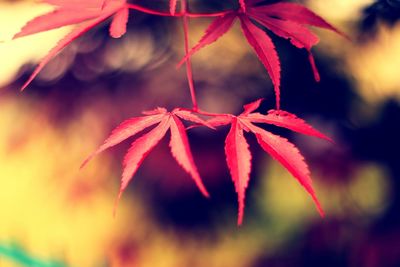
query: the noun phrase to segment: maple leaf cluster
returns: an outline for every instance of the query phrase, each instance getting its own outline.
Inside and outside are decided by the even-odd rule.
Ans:
[[[263,129],[256,124],[270,124],[288,129],[303,134],[329,140],[326,136],[314,129],[303,120],[290,113],[280,110],[280,90],[281,70],[280,61],[274,44],[265,29],[280,37],[287,39],[295,46],[308,51],[311,67],[317,82],[320,78],[311,50],[320,40],[307,26],[313,26],[324,28],[345,36],[322,18],[307,8],[297,3],[283,2],[272,4],[263,4],[261,0],[239,0],[239,9],[206,14],[190,13],[187,9],[187,0],[180,0],[181,11],[177,11],[177,0],[169,0],[169,12],[153,10],[122,0],[41,0],[55,7],[53,11],[37,17],[30,21],[15,35],[13,39],[69,25],[78,24],[75,28],[58,42],[54,48],[45,56],[22,87],[23,91],[51,59],[74,40],[103,21],[112,18],[109,30],[110,36],[116,38],[122,37],[126,32],[130,10],[161,16],[182,17],[185,37],[185,55],[178,65],[186,64],[188,81],[193,104],[193,110],[177,108],[169,112],[163,108],[145,112],[143,116],[129,119],[116,128],[100,147],[85,160],[82,167],[96,155],[132,136],[136,136],[148,128],[153,128],[135,139],[124,158],[122,180],[119,197],[126,188],[145,158],[166,134],[170,130],[170,146],[172,155],[183,169],[190,175],[204,196],[209,196],[195,164],[188,140],[187,130],[181,120],[192,122],[196,126],[201,125],[214,129],[219,126],[231,125],[225,141],[225,152],[226,160],[238,197],[238,224],[242,224],[244,213],[245,195],[251,172],[251,152],[245,137],[247,132],[255,135],[259,145],[293,175],[311,196],[315,203],[318,211],[323,217],[323,211],[313,188],[308,166],[296,146],[284,138]],[[265,114],[254,112],[260,107],[261,99],[244,106],[244,112],[237,116],[230,114],[212,114],[198,110],[190,60],[195,53],[216,41],[231,29],[235,21],[239,21],[244,36],[267,71],[272,81],[276,97],[276,109]],[[215,17],[198,43],[190,49],[188,39],[188,18],[197,18],[200,17]],[[202,119],[199,114],[211,117],[207,120]]]

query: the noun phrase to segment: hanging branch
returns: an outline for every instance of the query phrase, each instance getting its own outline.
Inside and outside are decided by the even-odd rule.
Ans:
[[[198,110],[198,106],[196,96],[192,69],[190,57],[186,58],[186,73],[192,101],[193,107],[193,111],[197,111]],[[181,4],[181,8],[183,15],[182,21],[183,25],[184,37],[184,43],[185,55],[187,56],[189,52],[189,34],[188,17],[186,16],[187,8],[187,0],[182,0]]]

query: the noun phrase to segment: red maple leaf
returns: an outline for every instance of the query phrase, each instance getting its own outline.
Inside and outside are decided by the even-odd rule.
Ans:
[[[57,55],[60,51],[74,40],[101,22],[114,15],[110,28],[110,35],[115,38],[118,38],[125,34],[128,20],[129,11],[125,0],[44,0],[42,1],[55,6],[55,10],[35,18],[28,22],[18,33],[14,35],[13,39],[15,39],[37,33],[79,23],[79,25],[59,41],[55,47],[43,58],[30,77],[21,88],[21,91],[25,89],[45,66],[49,61]]]
[[[291,143],[286,139],[263,129],[253,124],[256,123],[264,123],[286,128],[297,132],[331,141],[331,139],[314,129],[303,120],[290,113],[282,111],[272,110],[266,115],[259,113],[252,113],[258,108],[261,103],[262,99],[256,101],[244,106],[244,112],[238,116],[229,115],[229,114],[217,116],[209,120],[208,123],[213,126],[218,126],[232,124],[225,141],[225,152],[227,164],[238,196],[238,225],[241,225],[243,220],[245,203],[245,193],[250,178],[251,168],[251,153],[247,142],[244,136],[244,132],[251,132],[256,135],[257,141],[262,148],[289,171],[299,182],[311,196],[315,203],[319,212],[323,217],[323,211],[312,186],[312,181],[310,175],[309,169],[303,157],[295,145]]]
[[[252,22],[255,21],[268,29],[278,36],[288,39],[297,47],[306,49],[309,54],[309,58],[314,74],[315,78],[318,82],[320,78],[310,49],[319,42],[319,38],[306,27],[309,25],[319,27],[331,30],[344,35],[322,18],[305,7],[295,3],[280,3],[258,6],[259,0],[239,0],[240,6],[240,10],[230,12],[215,19],[206,30],[201,39],[179,63],[178,66],[182,64],[192,55],[204,47],[216,41],[230,29],[237,18],[239,19],[242,31],[248,42],[254,50],[270,76],[273,84],[276,96],[276,105],[278,110],[280,107],[280,74],[281,70],[279,58],[274,45],[270,37],[257,25]]]
[[[118,199],[122,194],[145,158],[151,151],[161,140],[169,129],[171,134],[170,145],[171,153],[180,166],[191,176],[203,195],[209,197],[207,190],[203,184],[192,156],[185,128],[181,119],[214,128],[212,126],[194,114],[189,111],[178,109],[174,109],[171,113],[162,107],[151,111],[143,112],[146,116],[132,118],[125,121],[117,127],[98,149],[89,156],[83,163],[81,169],[95,156],[105,150],[118,144],[128,138],[135,135],[152,126],[158,124],[149,132],[142,135],[133,142],[124,159],[123,164],[124,169],[122,175],[122,180]]]

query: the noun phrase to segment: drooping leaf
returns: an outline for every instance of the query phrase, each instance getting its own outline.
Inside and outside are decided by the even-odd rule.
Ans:
[[[124,191],[144,159],[150,152],[159,142],[164,136],[169,128],[170,124],[170,117],[165,117],[160,124],[148,133],[142,136],[133,142],[128,152],[125,156],[123,164],[124,168],[122,176],[120,191],[119,196],[121,196]]]
[[[127,29],[127,25],[129,16],[129,9],[127,8],[122,8],[121,10],[117,11],[114,17],[110,26],[110,36],[114,38],[119,38],[125,34]]]
[[[79,12],[75,9],[69,8],[64,8],[58,9],[43,15],[37,17],[30,21],[22,28],[20,32],[14,35],[13,39],[15,39],[29,35],[58,28],[69,25],[80,23],[89,19],[97,17],[100,13],[100,11],[94,10],[83,10]]]
[[[29,78],[24,84],[21,88],[22,92],[36,77],[42,69],[46,66],[49,61],[53,58],[64,48],[73,41],[79,37],[99,23],[105,19],[107,18],[105,17],[101,17],[94,20],[85,23],[76,28],[59,41],[55,47],[51,49],[47,55],[41,60],[39,64]]]
[[[288,112],[272,110],[265,115],[258,113],[253,113],[248,115],[247,117],[251,122],[256,123],[263,123],[272,124],[276,126],[283,127],[299,133],[324,139],[332,142],[332,139],[323,134],[315,129],[304,121],[293,114]]]
[[[243,135],[245,130],[256,135],[257,140],[260,146],[269,154],[282,165],[295,177],[311,196],[321,216],[323,216],[323,211],[312,185],[309,169],[303,157],[297,148],[285,138],[273,134],[253,124],[254,123],[264,123],[286,128],[304,134],[321,138],[332,141],[327,137],[313,128],[303,120],[288,112],[272,110],[266,115],[253,112],[260,106],[262,99],[260,99],[244,106],[244,112],[238,116],[229,115],[227,114],[214,117],[207,122],[214,126],[219,126],[226,125],[230,123],[231,127],[225,141],[225,154],[228,167],[238,195],[239,208],[238,217],[238,224],[241,225],[244,214],[244,206],[245,193],[249,180],[249,176],[251,172],[251,154],[246,140]]]
[[[333,26],[326,21],[321,17],[306,7],[296,3],[282,2],[268,5],[253,7],[259,12],[261,12],[269,16],[281,18],[281,19],[288,20],[299,23],[318,27],[327,29],[335,32],[343,36],[346,36],[338,30]]]
[[[93,1],[68,1],[46,0],[45,2],[58,6],[58,8],[54,11],[38,17],[28,22],[13,38],[14,39],[33,34],[73,24],[78,23],[82,23],[60,40],[54,48],[50,50],[48,54],[42,59],[26,83],[22,86],[21,90],[24,90],[32,81],[50,60],[57,55],[60,51],[77,38],[95,26],[108,18],[122,9],[125,8],[126,4],[125,0]],[[124,33],[124,27],[122,21],[127,20],[125,11],[123,11],[115,23],[118,26],[112,26],[116,30],[111,32],[117,35]]]
[[[320,81],[320,76],[318,71],[316,67],[314,58],[311,52],[311,48],[319,42],[319,38],[306,27],[296,22],[285,20],[273,18],[261,13],[255,8],[249,11],[249,15],[262,25],[270,30],[277,35],[285,39],[289,39],[292,44],[298,48],[304,48],[308,51],[309,55],[309,61],[311,65],[314,75],[315,81]]]
[[[178,64],[178,67],[182,65],[185,61],[195,53],[204,47],[211,44],[216,41],[222,36],[231,28],[236,17],[236,15],[232,13],[223,16],[217,17],[209,26],[206,30],[205,33],[200,40],[189,52]]]
[[[172,115],[170,123],[171,137],[170,146],[172,155],[173,155],[177,162],[181,165],[184,170],[190,174],[204,196],[209,197],[209,194],[203,184],[194,162],[192,154],[190,148],[185,128],[181,121],[177,117],[176,115]]]
[[[275,90],[277,110],[280,108],[280,73],[281,69],[280,67],[280,63],[275,47],[272,41],[268,35],[262,30],[256,26],[245,16],[240,16],[241,27],[244,34],[249,44],[252,46],[258,57],[265,67],[268,73],[271,78]]]
[[[144,112],[146,116],[129,119],[119,125],[97,150],[93,153],[83,162],[82,167],[95,156],[105,150],[146,129],[158,123],[158,125],[149,132],[136,139],[133,143],[125,156],[123,164],[124,167],[120,191],[118,200],[145,158],[160,141],[169,129],[171,132],[170,146],[172,155],[183,169],[191,176],[203,195],[208,197],[209,195],[200,177],[191,152],[185,128],[179,117],[187,118],[196,123],[208,124],[190,112],[179,109],[175,109],[170,113],[164,108],[156,108],[156,109]]]
[[[324,213],[312,185],[312,182],[309,171],[308,166],[305,162],[303,157],[295,146],[286,139],[266,131],[260,128],[253,126],[252,131],[256,134],[257,140],[261,147],[276,160],[282,164],[299,182],[306,190],[311,196],[315,203],[317,210],[323,218]]]
[[[128,138],[135,135],[140,132],[149,127],[161,121],[165,115],[163,114],[157,114],[153,115],[149,115],[149,116],[133,118],[125,121],[112,131],[111,135],[106,139],[102,145],[85,160],[81,166],[82,169],[92,158],[105,150],[118,144]]]
[[[243,221],[245,202],[245,194],[248,184],[250,178],[251,166],[251,155],[248,144],[244,136],[243,129],[239,122],[237,118],[233,118],[231,128],[229,132],[225,141],[225,152],[227,164],[238,195],[238,202],[239,206],[238,211],[238,225],[241,225]]]

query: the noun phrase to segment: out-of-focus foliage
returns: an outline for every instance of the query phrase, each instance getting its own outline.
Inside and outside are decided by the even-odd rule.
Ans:
[[[364,15],[361,22],[361,27],[363,31],[370,33],[374,33],[378,30],[377,27],[380,23],[385,23],[392,26],[400,19],[400,0],[376,0],[364,9]]]

